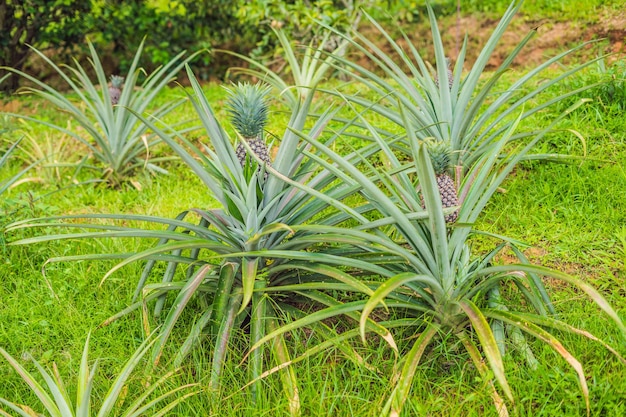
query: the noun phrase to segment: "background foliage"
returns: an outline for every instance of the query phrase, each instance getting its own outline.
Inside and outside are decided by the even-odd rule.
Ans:
[[[5,0],[0,5],[0,66],[9,66],[21,69],[25,63],[30,51],[27,44],[36,45],[52,44],[62,48],[78,44],[83,40],[88,28],[88,23],[83,17],[90,14],[93,3],[80,0],[75,1],[69,0]],[[18,87],[18,77],[15,76],[0,84],[0,92],[12,92]],[[0,80],[5,75],[4,70],[0,69]]]
[[[292,0],[283,2],[235,0],[178,0],[174,1],[152,0],[95,0],[85,1],[63,0],[46,1],[38,0],[7,0],[0,5],[0,66],[8,66],[22,70],[26,64],[30,73],[37,72],[44,77],[49,75],[29,59],[28,44],[55,56],[55,62],[70,60],[68,52],[85,58],[89,53],[83,40],[88,36],[98,49],[107,51],[107,73],[124,73],[129,68],[141,39],[146,38],[145,53],[141,65],[150,70],[167,62],[183,50],[194,51],[201,49],[225,49],[247,55],[251,52],[257,58],[262,57],[267,62],[282,63],[282,46],[273,36],[271,27],[282,27],[294,41],[307,43],[320,35],[313,21],[317,20],[341,30],[362,25],[359,9],[363,8],[383,24],[392,23],[387,28],[402,27],[408,34],[420,29],[416,25],[427,20],[425,0],[389,0],[383,3],[368,0]],[[572,1],[552,2],[548,1],[528,2],[521,13],[531,21],[546,19],[549,24],[579,18],[591,23],[597,23],[602,9],[617,10],[624,4],[619,0],[585,0],[572,7]],[[442,31],[456,34],[457,14],[482,13],[496,19],[510,3],[506,0],[475,1],[471,0],[438,0],[432,2],[435,10],[442,19]],[[234,57],[221,54],[199,54],[193,62],[193,68],[200,79],[222,78],[234,61]],[[18,77],[11,77],[0,84],[0,92],[10,93],[18,87]],[[581,23],[580,27],[589,29],[588,25]],[[597,36],[607,36],[603,31]],[[0,80],[4,73],[0,69]]]

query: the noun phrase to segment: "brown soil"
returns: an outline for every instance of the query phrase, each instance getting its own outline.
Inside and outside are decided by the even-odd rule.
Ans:
[[[536,30],[537,34],[525,47],[513,63],[517,66],[535,66],[558,53],[586,42],[594,40],[599,41],[587,45],[580,51],[573,55],[573,59],[579,61],[593,58],[606,53],[613,53],[609,60],[625,59],[626,53],[626,13],[615,15],[603,14],[596,23],[564,22],[556,22],[548,20],[533,20],[522,14],[515,17],[491,57],[486,69],[495,69],[530,31]],[[466,65],[473,63],[497,25],[498,20],[479,15],[462,16],[458,23],[455,15],[438,19],[445,48],[454,61],[464,37],[468,35],[468,45],[466,59]],[[424,54],[425,59],[432,60],[432,38],[429,26],[421,24],[406,33],[419,52]],[[367,26],[360,29],[370,39],[375,40],[379,35],[375,29]],[[388,53],[392,52],[388,45],[380,45]],[[402,45],[403,41],[398,34],[398,43]],[[366,60],[361,60],[360,64],[366,64]]]

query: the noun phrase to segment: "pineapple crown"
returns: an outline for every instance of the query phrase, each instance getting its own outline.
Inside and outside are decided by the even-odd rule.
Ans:
[[[436,175],[440,175],[446,172],[450,169],[451,161],[451,156],[452,150],[450,144],[446,141],[429,138],[424,141]]]
[[[112,86],[120,89],[124,81],[124,77],[116,75],[111,75],[111,82]]]
[[[231,89],[226,88],[229,96],[226,105],[226,109],[231,117],[231,122],[240,135],[246,138],[260,138],[268,117],[268,110],[267,97],[270,91],[271,87],[258,83],[254,85],[247,83],[239,83]]]

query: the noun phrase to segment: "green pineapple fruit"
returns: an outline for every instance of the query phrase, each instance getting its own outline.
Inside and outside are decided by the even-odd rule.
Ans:
[[[437,185],[441,198],[443,208],[453,207],[459,205],[458,194],[453,180],[449,174],[451,166],[451,148],[446,142],[433,140],[427,142],[427,149],[435,172]],[[458,210],[445,216],[445,221],[449,223],[455,222],[458,217]]]
[[[238,83],[236,87],[232,89],[227,89],[229,95],[226,108],[231,117],[231,122],[237,131],[247,142],[249,146],[256,156],[267,165],[271,167],[271,162],[267,146],[262,137],[264,128],[266,124],[268,116],[268,110],[267,97],[270,90],[268,86],[264,87],[259,84],[252,85],[248,83]],[[241,165],[244,166],[247,158],[247,149],[241,142],[236,149],[236,155]]]
[[[109,94],[111,102],[114,105],[118,104],[121,94],[122,85],[124,81],[124,77],[119,76],[115,75],[111,75],[111,85],[109,88]]]
[[[450,67],[450,60],[451,59],[447,58],[445,60],[447,72],[449,89],[450,88],[451,90],[454,80],[454,76],[452,71]],[[435,83],[439,88],[439,81],[437,73],[435,75]]]

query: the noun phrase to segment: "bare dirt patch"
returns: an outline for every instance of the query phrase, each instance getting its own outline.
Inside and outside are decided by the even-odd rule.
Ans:
[[[570,22],[555,22],[548,20],[533,20],[522,14],[515,17],[489,60],[487,69],[496,69],[526,35],[535,30],[536,34],[514,61],[514,66],[524,67],[537,65],[550,57],[586,42],[594,40],[598,41],[586,46],[570,58],[579,61],[590,59],[605,53],[613,53],[609,61],[623,59],[626,54],[626,14],[616,16],[604,13],[596,23]],[[468,66],[473,63],[498,24],[499,20],[479,15],[462,16],[458,22],[455,16],[442,17],[438,20],[444,46],[454,61],[464,37],[468,36],[468,44],[466,62]],[[404,28],[410,40],[425,58],[432,61],[432,37],[429,25],[420,24],[410,28]],[[392,49],[382,41],[382,38],[373,27],[364,26],[361,30],[370,40],[379,39],[380,46],[386,53],[393,54]],[[396,34],[397,43],[406,46],[400,34]],[[364,59],[359,63],[366,64]],[[385,28],[391,32],[391,28]]]

